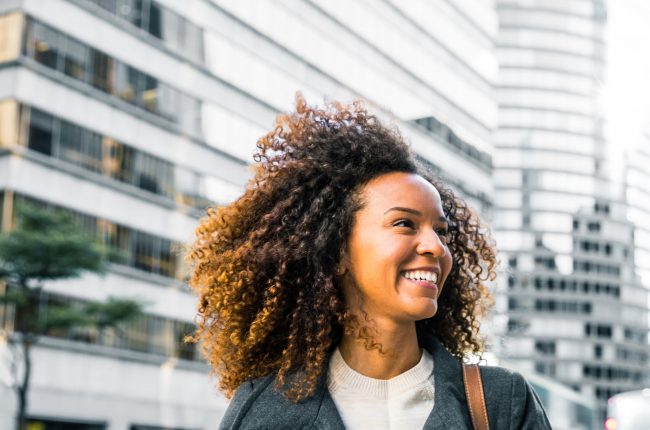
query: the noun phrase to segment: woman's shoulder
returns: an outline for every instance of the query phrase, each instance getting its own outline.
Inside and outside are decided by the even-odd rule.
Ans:
[[[247,381],[237,389],[220,424],[220,430],[231,429],[251,429],[310,428],[316,418],[322,398],[321,390],[317,390],[314,395],[298,403],[293,403],[285,397],[283,390],[276,387],[274,374],[264,377]]]
[[[491,425],[497,428],[538,429],[550,428],[549,422],[540,399],[528,381],[518,372],[506,368],[493,366],[480,366],[485,398]]]

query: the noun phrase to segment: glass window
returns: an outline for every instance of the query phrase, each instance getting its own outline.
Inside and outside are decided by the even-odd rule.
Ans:
[[[37,418],[28,418],[27,423],[27,430],[102,430],[106,429],[106,424],[102,423],[91,423],[75,421],[45,419]]]
[[[136,104],[136,96],[139,91],[141,83],[142,73],[135,69],[123,63],[116,61],[115,74],[115,83],[114,94],[120,98],[130,103]]]
[[[124,145],[106,136],[103,140],[103,152],[104,156],[103,165],[103,172],[109,176],[120,181],[128,183],[133,183],[133,178],[135,155],[133,148]]]
[[[184,25],[183,20],[179,15],[165,8],[161,9],[161,18],[162,38],[165,42],[166,45],[176,52],[180,52],[183,47],[183,43],[184,33],[183,29]]]
[[[162,9],[158,3],[152,1],[150,4],[147,27],[146,30],[153,36],[158,38],[162,38],[162,27],[161,23],[162,17]]]
[[[188,21],[186,21],[185,30],[185,47],[183,51],[187,56],[187,57],[196,62],[203,63],[203,32],[200,28]]]
[[[143,0],[119,0],[117,6],[117,14],[119,17],[128,21],[134,25],[139,28],[144,28],[144,18],[146,15],[146,10],[145,6],[147,6]]]
[[[86,46],[70,38],[60,36],[65,41],[64,44],[65,49],[62,54],[63,58],[63,71],[66,75],[85,82],[90,82],[90,66],[90,49]]]
[[[113,91],[112,79],[115,71],[113,70],[115,62],[113,58],[99,51],[92,49],[90,55],[91,55],[93,67],[92,68],[93,72],[91,82],[92,85],[96,88],[107,93],[112,93]]]
[[[109,250],[109,260],[114,263],[130,265],[131,253],[131,241],[132,231],[124,227],[101,219],[98,223],[98,227],[104,243]]]
[[[36,109],[32,109],[30,114],[28,147],[33,150],[48,155],[52,155],[53,147],[53,128],[54,120],[52,116]]]
[[[68,161],[92,171],[101,172],[102,154],[101,136],[66,121],[61,121],[61,128],[59,146],[59,157],[64,160]]]
[[[184,339],[189,335],[193,334],[195,328],[193,324],[179,321],[175,321],[174,326],[174,345],[175,347],[174,356],[182,359],[191,360],[197,359],[196,349],[195,344],[185,342]]]
[[[177,123],[178,121],[178,114],[180,109],[179,105],[180,101],[180,95],[178,91],[167,85],[161,83],[158,87],[158,104],[159,114],[172,122]]]
[[[143,73],[142,82],[142,89],[139,95],[138,100],[138,104],[146,109],[151,112],[158,113],[158,83],[157,79]]]
[[[151,192],[168,196],[173,196],[173,167],[171,163],[161,160],[140,152],[136,152],[135,156],[134,171],[132,183],[140,188]]]
[[[199,100],[193,98],[183,94],[179,94],[179,108],[178,112],[179,118],[178,122],[181,128],[195,134],[199,134],[201,129],[200,119],[201,113],[201,104]]]
[[[64,37],[49,27],[34,21],[29,22],[26,41],[26,52],[29,57],[46,66],[55,70],[59,69],[59,62],[65,41]]]

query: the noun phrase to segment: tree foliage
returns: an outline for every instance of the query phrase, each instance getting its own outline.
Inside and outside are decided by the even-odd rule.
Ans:
[[[43,282],[78,277],[85,272],[103,273],[106,268],[106,252],[94,237],[83,231],[74,219],[68,214],[30,205],[24,205],[17,208],[16,227],[7,233],[0,234],[0,278],[5,284],[4,294],[0,295],[0,306],[12,305],[15,310],[17,333],[8,337],[9,342],[22,347],[22,375],[16,375],[16,390],[18,401],[16,428],[21,430],[26,427],[27,394],[29,387],[31,368],[31,347],[37,342],[40,335],[65,331],[80,327],[96,328],[101,331],[141,316],[141,304],[132,300],[113,298],[101,303],[50,304],[46,312],[39,311]]]

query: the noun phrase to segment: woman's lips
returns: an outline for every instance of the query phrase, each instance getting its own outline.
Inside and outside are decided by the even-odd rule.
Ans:
[[[403,276],[402,276],[404,279],[419,286],[420,287],[430,289],[435,291],[437,296],[438,288],[438,287],[436,283],[430,281],[424,280],[415,280],[407,278]]]

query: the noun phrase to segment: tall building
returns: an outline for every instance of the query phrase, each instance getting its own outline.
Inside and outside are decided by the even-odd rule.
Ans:
[[[504,337],[497,347],[502,358],[526,370],[546,375],[562,382],[585,396],[599,400],[600,417],[604,416],[607,398],[616,392],[638,388],[648,375],[648,291],[642,287],[635,273],[634,225],[627,220],[627,207],[623,198],[612,191],[608,171],[600,96],[605,66],[605,41],[606,9],[602,0],[555,1],[551,0],[498,0],[497,5],[499,20],[498,54],[500,69],[497,87],[499,122],[495,136],[495,227],[498,241],[508,273],[500,303]]]
[[[640,142],[639,147],[630,149],[625,155],[625,197],[627,205],[628,219],[635,225],[634,237],[635,259],[634,261],[637,279],[641,285],[650,291],[650,168],[650,134],[650,130],[644,134],[644,141]],[[637,299],[640,304],[646,303],[649,308],[648,293],[639,295]],[[645,382],[646,386],[650,385],[650,375]]]
[[[40,312],[48,312],[48,303],[100,301],[112,296],[144,300],[146,316],[112,337],[79,330],[43,336],[35,350],[28,414],[37,429],[55,428],[133,430],[217,428],[226,403],[216,392],[196,349],[181,341],[191,331],[196,301],[182,282],[186,274],[180,256],[207,204],[227,204],[240,194],[250,174],[247,168],[257,138],[270,128],[277,112],[290,109],[297,89],[313,104],[328,99],[366,98],[369,109],[400,128],[422,161],[440,173],[481,211],[490,214],[493,193],[490,133],[496,123],[496,104],[494,100],[496,15],[491,1],[441,2],[357,2],[307,1],[243,2],[196,0],[0,0],[0,209],[3,232],[12,227],[16,205],[24,201],[69,212],[114,251],[110,268],[104,277],[88,275],[80,279],[45,284]],[[11,428],[15,405],[5,343],[0,345],[0,428]],[[11,336],[16,319],[12,307],[1,307],[0,324],[4,336]]]

